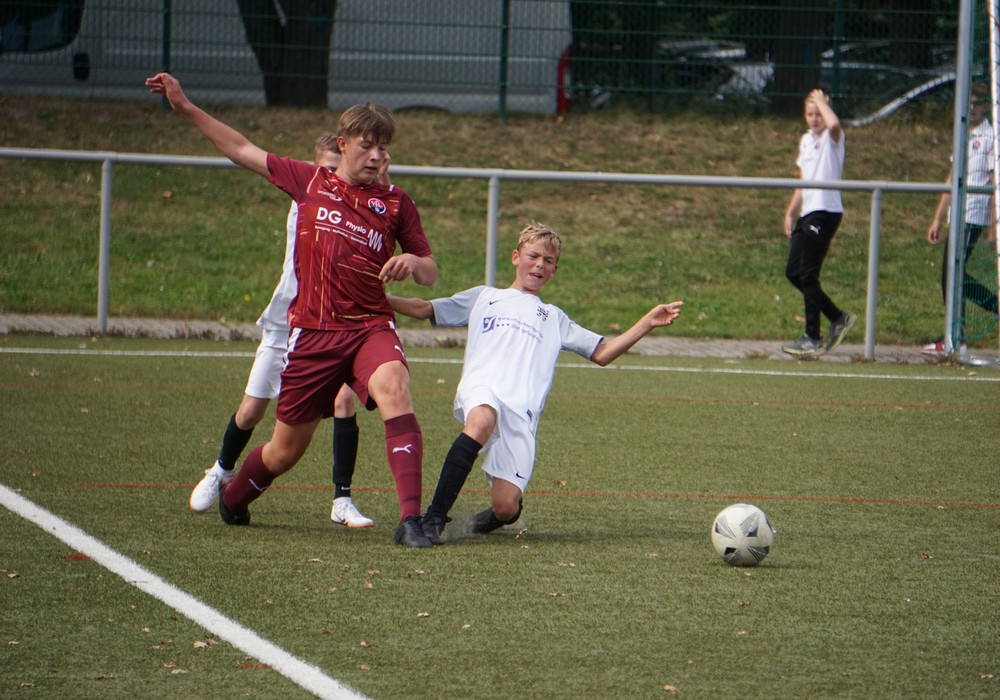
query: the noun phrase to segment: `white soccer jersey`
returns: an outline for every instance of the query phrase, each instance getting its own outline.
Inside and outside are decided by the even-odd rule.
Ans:
[[[462,375],[457,394],[481,386],[488,386],[495,397],[535,427],[554,378],[555,365],[561,350],[569,350],[589,359],[602,339],[600,335],[586,329],[573,321],[558,307],[542,302],[539,297],[516,290],[478,286],[450,297],[433,300],[434,322],[436,326],[469,326],[469,331]],[[456,398],[456,411],[461,406]]]
[[[294,268],[294,249],[297,218],[297,204],[293,201],[286,219],[286,241],[285,254],[281,276],[270,301],[258,320],[257,325],[265,329],[289,332],[288,317],[288,309],[297,292],[297,280]]]
[[[984,119],[970,132],[967,144],[966,187],[985,187],[991,184],[990,176],[994,166],[994,147],[993,128],[989,121]],[[965,206],[965,223],[981,226],[989,225],[992,218],[990,194],[967,194]]]
[[[842,131],[839,142],[833,142],[828,128],[817,138],[811,131],[805,132],[800,141],[800,147],[796,165],[800,169],[802,179],[808,181],[830,181],[841,180],[846,152],[845,146],[846,136]],[[840,190],[810,189],[802,187],[802,205],[800,217],[815,211],[843,212]]]

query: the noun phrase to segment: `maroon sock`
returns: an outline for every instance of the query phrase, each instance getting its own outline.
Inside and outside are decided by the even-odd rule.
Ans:
[[[275,478],[264,464],[262,457],[263,446],[258,446],[249,453],[234,478],[224,490],[222,497],[227,508],[234,513],[243,513],[247,512],[249,504],[259,497],[268,488]]]
[[[421,514],[422,460],[423,447],[421,431],[415,415],[411,413],[402,415],[385,421],[386,451],[389,465],[395,481],[399,503],[401,521],[409,516]]]

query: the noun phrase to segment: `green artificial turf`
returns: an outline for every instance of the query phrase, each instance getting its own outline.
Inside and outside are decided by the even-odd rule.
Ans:
[[[996,527],[1000,493],[996,463],[1000,423],[997,375],[945,365],[894,366],[626,356],[603,370],[570,355],[563,358],[540,426],[537,462],[520,524],[488,536],[462,535],[462,518],[486,505],[485,481],[475,468],[445,530],[454,541],[428,551],[392,545],[398,510],[377,415],[363,413],[354,500],[377,526],[352,532],[330,524],[330,423],[324,421],[301,463],[252,505],[249,528],[226,527],[213,512],[195,516],[186,509],[189,490],[216,457],[224,425],[238,403],[255,346],[251,343],[6,336],[0,354],[0,483],[61,517],[162,578],[331,676],[372,697],[761,697],[996,697],[999,678]],[[0,508],[1,694],[6,697],[308,697],[301,687],[89,560],[21,517]],[[425,504],[458,426],[450,410],[462,358],[458,350],[412,348],[413,397],[425,440]],[[712,549],[709,528],[719,510],[740,499],[763,507],[777,531],[772,552],[757,569],[729,568]],[[274,417],[270,411],[251,444],[267,440]]]

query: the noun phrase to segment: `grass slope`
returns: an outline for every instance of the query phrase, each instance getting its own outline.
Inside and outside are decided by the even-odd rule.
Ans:
[[[686,313],[673,332],[688,336],[785,339],[801,334],[801,298],[783,277],[787,243],[781,228],[788,191],[510,182],[501,187],[499,285],[512,280],[506,256],[519,230],[530,220],[546,221],[565,235],[561,270],[545,295],[586,326],[605,333],[630,324],[655,302],[684,298]],[[115,169],[110,314],[253,321],[269,298],[281,267],[287,197],[245,172],[118,165]],[[558,118],[515,114],[503,125],[494,116],[402,110],[391,155],[398,164],[792,178],[801,121],[693,114],[660,117],[613,110]],[[97,243],[100,170],[98,165],[6,160],[0,189],[0,311],[94,315],[97,295]],[[156,103],[72,101],[0,95],[0,146],[200,155],[217,155],[189,125]],[[941,336],[943,317],[939,286],[940,248],[927,245],[924,235],[937,202],[935,196],[888,194],[883,201],[883,234],[877,342],[918,344]],[[483,281],[487,190],[484,182],[400,177],[396,181],[415,197],[442,273],[434,289],[399,284],[396,293],[441,296]],[[948,170],[952,126],[946,114],[906,113],[865,129],[847,129],[846,179],[943,182]],[[325,111],[216,106],[211,111],[269,150],[306,159],[319,132],[335,128],[336,115]],[[866,290],[870,200],[867,195],[846,193],[847,214],[823,273],[826,289],[844,308],[862,313]]]

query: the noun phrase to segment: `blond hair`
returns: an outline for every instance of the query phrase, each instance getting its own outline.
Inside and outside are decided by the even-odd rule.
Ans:
[[[340,152],[336,133],[328,132],[323,134],[316,140],[314,148],[314,162],[318,162],[326,152],[339,154]]]
[[[537,222],[532,222],[521,231],[517,245],[516,250],[520,251],[525,246],[530,244],[539,243],[553,251],[558,262],[561,251],[562,242],[560,236],[555,230],[544,224]]]
[[[338,135],[347,139],[359,136],[369,138],[377,144],[387,145],[391,142],[395,132],[395,123],[393,114],[387,107],[373,102],[355,105],[342,112],[338,126]]]
[[[812,96],[812,92],[806,96],[803,103],[806,108],[811,103],[815,104],[815,101]],[[830,103],[830,96],[823,92],[823,97],[825,101],[828,106]]]

